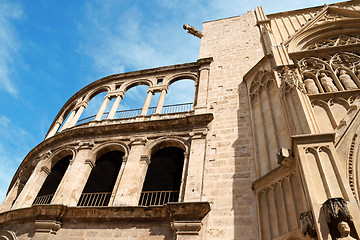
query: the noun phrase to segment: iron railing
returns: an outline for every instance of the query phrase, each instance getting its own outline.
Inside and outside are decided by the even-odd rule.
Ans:
[[[52,199],[54,195],[55,194],[49,194],[51,195],[47,195],[36,197],[33,203],[33,205],[37,204],[38,205],[45,205],[50,204]]]
[[[98,193],[82,193],[77,205],[78,206],[107,206],[110,200],[111,194],[111,192],[102,192]]]
[[[193,103],[186,103],[182,104],[178,104],[163,106],[162,110],[162,114],[174,113],[187,112],[191,111],[193,106]],[[142,109],[130,109],[132,110],[127,110],[117,111],[115,114],[114,119],[118,119],[131,118],[139,116],[141,113]],[[96,115],[94,115],[78,120],[76,124],[76,125],[86,123],[95,120]],[[156,108],[157,107],[150,107],[148,110],[147,115],[151,115],[155,114]],[[104,112],[102,118],[102,120],[106,119],[109,113],[110,112]]]
[[[143,191],[140,197],[139,206],[156,206],[163,205],[169,202],[178,202],[179,196],[179,191]]]

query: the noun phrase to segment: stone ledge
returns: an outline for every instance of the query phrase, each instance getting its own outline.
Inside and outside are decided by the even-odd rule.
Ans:
[[[98,207],[70,207],[62,205],[33,205],[32,207],[13,210],[6,212],[0,213],[0,228],[1,228],[9,224],[22,224],[26,222],[40,220],[54,220],[64,222],[86,222],[95,221],[99,222],[114,221],[161,221],[199,221],[203,219],[210,210],[210,204],[207,202],[189,202],[185,203],[169,203],[163,206],[142,207],[140,206],[122,206],[116,207],[112,206]]]

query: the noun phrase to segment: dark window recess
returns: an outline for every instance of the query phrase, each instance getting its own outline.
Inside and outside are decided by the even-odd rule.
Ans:
[[[72,158],[72,156],[70,155],[63,158],[56,163],[52,168],[50,173],[47,177],[38,194],[36,200],[35,198],[34,204],[49,204],[59,185],[68,167],[69,163]],[[46,196],[48,197],[43,197]]]
[[[162,78],[158,78],[160,79],[157,79],[157,84],[162,84],[163,83],[163,79]]]
[[[104,206],[108,205],[112,191],[114,186],[121,166],[124,153],[120,151],[111,151],[101,156],[96,162],[94,167],[91,172],[83,191],[80,199],[77,206]]]
[[[144,183],[140,200],[138,204],[143,206],[158,205],[162,205],[168,202],[177,202],[179,198],[180,187],[181,183],[182,173],[184,161],[184,152],[182,149],[175,147],[166,147],[156,152],[151,158],[151,162],[148,168]]]

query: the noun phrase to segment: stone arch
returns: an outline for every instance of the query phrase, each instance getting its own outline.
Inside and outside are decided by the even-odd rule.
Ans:
[[[137,79],[125,83],[120,86],[119,91],[125,92],[124,93],[124,94],[130,89],[139,85],[146,85],[150,87],[152,87],[154,85],[152,81],[148,79]]]
[[[110,87],[105,85],[106,86],[101,86],[92,90],[88,92],[87,93],[83,98],[82,101],[84,101],[88,103],[89,101],[97,95],[103,92],[107,92],[111,90],[111,88]]]
[[[113,151],[120,151],[124,152],[124,157],[123,157],[125,160],[128,156],[130,149],[129,151],[129,146],[123,142],[119,141],[110,141],[101,144],[93,148],[88,154],[89,159],[94,163],[95,163],[98,158],[102,155],[108,152]]]
[[[161,148],[170,147],[177,147],[183,149],[185,154],[189,153],[190,146],[189,142],[179,137],[171,136],[173,137],[162,137],[157,139],[152,142],[146,147],[145,154],[149,157],[150,157],[157,151],[163,149]]]
[[[163,84],[169,87],[172,84],[177,81],[188,79],[193,80],[196,85],[198,81],[198,77],[197,74],[191,73],[179,73],[181,74],[176,74],[172,76],[165,80]]]
[[[360,21],[359,17],[354,19],[347,19],[334,22],[327,23],[321,24],[306,30],[302,32],[296,36],[287,44],[289,53],[293,53],[294,52],[307,50],[308,47],[318,42],[323,41],[344,35],[350,35],[359,34]]]
[[[50,164],[50,169],[60,160],[64,157],[71,155],[72,156],[72,160],[75,159],[76,154],[76,150],[74,147],[68,146],[64,146],[54,151],[49,158]]]

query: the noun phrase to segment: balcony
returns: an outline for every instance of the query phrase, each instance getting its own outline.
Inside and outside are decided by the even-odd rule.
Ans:
[[[143,191],[140,197],[139,206],[160,206],[170,202],[178,202],[179,196],[179,191]]]
[[[162,110],[162,114],[177,113],[189,112],[191,111],[193,107],[193,103],[182,103],[184,104],[179,104],[163,106]],[[133,109],[129,110],[117,111],[114,117],[114,119],[118,119],[133,118],[139,116],[140,116],[142,109]],[[77,125],[87,123],[95,120],[96,115],[94,115],[78,120],[76,124]],[[155,114],[156,108],[157,107],[150,107],[148,110],[147,115],[151,115]],[[105,112],[102,116],[102,120],[103,120],[107,119],[109,112]]]
[[[50,204],[52,199],[54,195],[55,194],[49,194],[51,195],[47,195],[36,197],[33,203],[33,205],[45,205]]]
[[[111,194],[111,192],[103,192],[99,193],[82,193],[78,203],[77,206],[108,206],[110,200]]]

